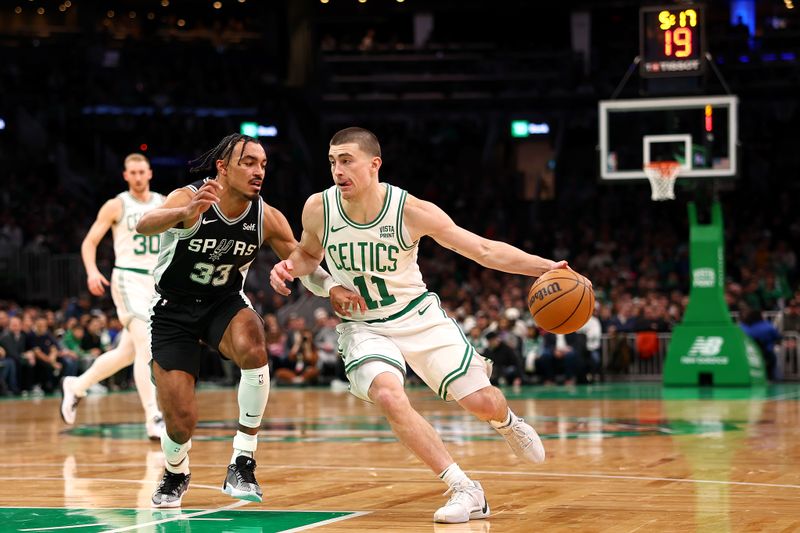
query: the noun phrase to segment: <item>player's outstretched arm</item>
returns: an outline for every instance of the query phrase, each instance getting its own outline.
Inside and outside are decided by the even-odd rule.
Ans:
[[[81,244],[81,255],[87,276],[87,286],[90,293],[96,296],[102,296],[105,291],[104,286],[108,286],[109,282],[98,269],[96,263],[96,251],[99,244],[112,225],[119,219],[122,209],[122,200],[118,198],[112,198],[105,203],[99,211],[96,219],[90,228]]]
[[[190,227],[195,224],[199,216],[213,205],[220,202],[219,194],[223,187],[215,180],[207,180],[196,193],[185,187],[172,191],[161,206],[147,212],[138,222],[136,228],[137,232],[146,235],[159,234],[181,223],[186,227]]]
[[[408,195],[404,210],[404,221],[414,241],[425,235],[432,237],[439,244],[475,261],[483,266],[504,272],[537,277],[549,270],[557,268],[569,268],[566,261],[555,261],[530,254],[504,242],[487,239],[458,226],[443,210],[434,204]]]

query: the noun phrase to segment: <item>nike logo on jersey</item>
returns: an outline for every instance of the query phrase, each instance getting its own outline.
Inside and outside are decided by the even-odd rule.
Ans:
[[[432,305],[432,303],[430,304],[418,312],[419,315],[423,315],[428,308]]]
[[[337,228],[334,228],[332,225],[330,229],[331,232],[335,232],[339,231],[348,227],[349,226],[345,225]]]
[[[219,219],[205,219],[203,220],[202,221],[202,225],[208,224],[214,222],[215,222]]]

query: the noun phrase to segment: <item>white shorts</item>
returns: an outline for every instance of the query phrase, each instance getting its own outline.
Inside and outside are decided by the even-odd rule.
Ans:
[[[490,386],[491,363],[475,351],[455,321],[446,315],[436,294],[430,293],[415,306],[402,316],[388,321],[361,322],[353,321],[343,322],[337,326],[339,336],[339,351],[343,357],[352,395],[370,402],[368,392],[373,379],[379,374],[387,371],[393,373],[403,382],[407,364],[437,395],[446,400],[460,399],[478,390]]]
[[[111,281],[111,293],[117,312],[118,318],[126,328],[133,318],[139,318],[146,323],[149,319],[149,312],[155,291],[155,283],[152,275],[115,267],[112,272]]]

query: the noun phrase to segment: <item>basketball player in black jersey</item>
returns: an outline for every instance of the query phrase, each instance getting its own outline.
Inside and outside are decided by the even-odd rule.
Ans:
[[[222,490],[235,498],[261,502],[262,492],[254,476],[257,435],[268,397],[270,381],[263,324],[242,291],[247,270],[265,240],[280,258],[287,258],[297,245],[289,224],[281,212],[265,203],[259,195],[264,178],[267,159],[264,148],[255,138],[234,134],[228,136],[198,160],[200,164],[191,170],[212,176],[173,191],[162,206],[146,213],[137,224],[136,231],[145,235],[163,233],[161,250],[154,274],[157,293],[150,314],[150,329],[153,358],[152,371],[166,427],[161,439],[166,468],[162,479],[152,498],[153,507],[179,507],[190,480],[188,453],[198,418],[195,391],[200,361],[200,340],[217,349],[241,368],[241,378],[238,390],[239,416],[238,430],[233,440],[233,453]],[[326,271],[319,269],[302,281],[315,295],[330,296],[333,305],[367,308],[363,298],[335,284]]]

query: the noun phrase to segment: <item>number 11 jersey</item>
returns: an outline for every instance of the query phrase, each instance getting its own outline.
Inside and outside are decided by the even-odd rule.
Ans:
[[[411,242],[410,236],[403,226],[403,213],[407,192],[390,184],[382,183],[386,190],[384,202],[374,221],[362,224],[352,221],[345,213],[338,188],[334,186],[323,192],[324,221],[323,246],[328,269],[335,281],[344,287],[362,295],[368,304],[366,314],[357,313],[348,319],[368,322],[392,319],[401,315],[428,292],[417,263],[418,242]]]

